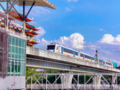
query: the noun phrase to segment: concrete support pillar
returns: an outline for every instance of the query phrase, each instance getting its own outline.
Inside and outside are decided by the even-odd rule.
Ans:
[[[96,85],[101,85],[101,76],[103,75],[95,75],[93,78],[93,84]]]
[[[115,84],[117,79],[117,76],[115,75],[111,76],[110,75],[109,80],[111,85]]]
[[[73,75],[68,75],[70,74],[66,75],[63,73],[60,78],[61,78],[61,81],[62,87],[69,88],[67,89],[71,88],[72,81]],[[68,73],[70,73],[69,71]]]
[[[61,84],[72,84],[72,81],[73,75],[64,75],[64,73],[61,77]]]

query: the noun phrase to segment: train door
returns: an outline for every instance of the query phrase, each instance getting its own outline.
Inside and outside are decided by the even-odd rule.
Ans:
[[[61,47],[61,54],[63,54],[63,47]]]
[[[75,52],[73,52],[73,57],[75,57]]]
[[[62,47],[58,46],[58,53],[62,54],[61,53],[61,48]]]

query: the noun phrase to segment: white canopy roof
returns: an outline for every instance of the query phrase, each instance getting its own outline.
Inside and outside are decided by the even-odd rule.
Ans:
[[[25,7],[26,6],[31,6],[34,1],[35,1],[35,5],[33,6],[44,6],[49,8],[56,9],[56,6],[52,4],[52,3],[47,0],[25,0]],[[19,0],[19,3],[18,1],[17,5],[22,6],[23,6],[23,2],[24,0]],[[0,2],[6,2],[7,0],[0,0]],[[15,0],[8,0],[14,2],[13,1]]]

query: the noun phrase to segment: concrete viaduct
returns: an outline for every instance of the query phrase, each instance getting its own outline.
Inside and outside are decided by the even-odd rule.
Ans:
[[[82,72],[83,73],[120,73],[120,70],[118,69],[112,68],[97,64],[89,62],[82,60],[67,56],[59,54],[44,50],[36,48],[30,47],[26,47],[26,67],[33,68],[47,69],[52,70],[68,71],[80,73]]]

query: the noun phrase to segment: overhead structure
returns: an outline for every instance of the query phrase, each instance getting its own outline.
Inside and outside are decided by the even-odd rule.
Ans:
[[[23,2],[25,2],[25,6],[30,6],[34,3],[32,2],[36,2],[34,4],[34,6],[44,6],[49,8],[56,9],[56,6],[52,4],[52,3],[47,0],[19,0],[19,3],[18,1],[17,5],[22,6],[23,6]],[[13,1],[15,0],[11,0],[9,1]]]
[[[28,15],[33,7],[34,6],[42,6],[47,7],[52,9],[56,9],[56,6],[47,0],[0,0],[0,2],[8,2],[7,3],[7,7],[5,10],[4,5],[3,7],[1,3],[0,4],[0,5],[4,11],[6,15],[6,19],[5,22],[6,20],[5,27],[6,25],[6,30],[8,30],[8,24],[9,26],[8,19],[8,15],[13,18],[23,22],[24,24],[23,23],[23,28],[21,29],[25,30],[24,34],[25,34],[26,39],[27,37],[27,45],[29,45],[33,47],[34,47],[34,44],[37,44],[41,42],[39,41],[34,39],[34,35],[36,35],[40,34],[40,32],[36,32],[34,31],[39,31],[40,29],[41,28],[36,28],[35,25],[28,24],[27,22],[30,22],[34,20],[29,18],[28,19]],[[16,9],[15,7],[16,3],[18,6],[23,6],[23,13],[19,13]],[[30,8],[26,14],[25,12],[25,6],[30,6]]]
[[[15,3],[16,4],[20,6],[23,6],[23,16],[20,16],[24,23],[26,23],[23,21],[25,21],[33,6],[42,6],[47,7],[52,9],[56,9],[56,6],[52,4],[52,3],[47,0],[0,0],[0,2],[7,2],[7,9],[5,10],[5,9],[0,3],[0,5],[5,12],[6,11],[6,15],[7,14],[11,11],[12,7],[17,13],[19,12],[15,9],[14,5],[15,7]],[[25,16],[25,6],[31,6],[27,14]],[[25,26],[26,25],[23,25],[23,29]],[[11,6],[8,5],[9,3],[10,5]],[[12,2],[14,3],[11,3]]]
[[[52,9],[56,9],[56,6],[47,0],[19,0],[16,4],[20,6],[23,6],[23,2],[25,2],[25,6],[31,6],[33,3],[34,1],[34,6],[44,6]],[[0,2],[7,2],[8,0],[4,0],[0,0]],[[10,1],[14,2],[16,0],[9,0]]]

